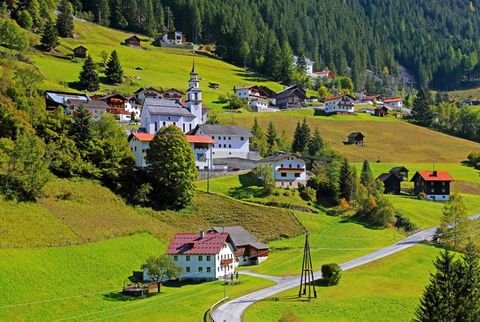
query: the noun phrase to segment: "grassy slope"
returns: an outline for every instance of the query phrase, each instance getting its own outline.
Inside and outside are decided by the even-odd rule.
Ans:
[[[162,288],[162,294],[139,300],[127,300],[117,295],[123,283],[133,270],[138,270],[146,256],[162,254],[166,246],[147,233],[85,245],[55,248],[0,250],[0,256],[10,260],[0,262],[0,278],[3,292],[0,298],[0,321],[50,321],[61,319],[79,321],[101,318],[109,320],[136,320],[140,311],[142,319],[188,321],[199,321],[209,306],[223,296],[223,288],[220,282],[215,282]],[[232,298],[260,288],[270,286],[272,282],[255,278],[242,278],[242,285],[227,288],[227,294]]]
[[[413,247],[384,259],[344,272],[339,285],[332,287],[321,287],[316,290],[318,298],[311,301],[298,300],[298,289],[293,289],[277,295],[278,301],[267,300],[256,304],[249,309],[244,317],[246,321],[277,321],[284,312],[291,310],[303,321],[367,321],[371,322],[400,321],[411,321],[420,296],[433,268],[432,262],[438,253],[438,250],[430,246],[421,246]]]
[[[366,159],[374,163],[379,157],[382,162],[433,163],[456,163],[465,160],[470,152],[480,150],[480,144],[466,140],[450,136],[392,118],[379,118],[367,115],[347,116],[336,116],[328,117],[314,116],[312,109],[274,113],[249,113],[221,114],[220,119],[223,124],[233,124],[242,125],[251,128],[255,116],[265,131],[269,121],[273,121],[279,133],[284,129],[288,136],[292,137],[297,122],[306,117],[312,131],[318,127],[324,140],[328,142],[330,146],[342,154],[348,157],[351,162],[360,162]],[[355,131],[361,131],[365,136],[365,147],[360,147],[343,144],[348,134]]]
[[[187,50],[169,49],[162,49],[151,45],[152,39],[142,42],[142,48],[131,48],[120,44],[132,34],[110,29],[86,22],[75,21],[75,30],[79,37],[72,39],[61,39],[61,44],[57,49],[59,53],[57,57],[38,51],[34,53],[32,59],[47,79],[42,87],[63,90],[65,90],[64,84],[77,81],[83,60],[72,61],[70,57],[72,49],[81,44],[88,48],[88,52],[97,63],[101,61],[100,53],[104,50],[108,52],[114,49],[118,52],[125,74],[132,80],[134,84],[125,84],[118,87],[102,85],[101,91],[107,91],[116,90],[126,94],[132,94],[141,86],[148,86],[169,88],[174,87],[183,91],[187,90],[188,75],[192,66],[192,52]],[[245,74],[242,69],[217,59],[202,55],[196,55],[195,62],[197,71],[202,80],[201,84],[205,103],[211,107],[218,107],[222,105],[213,103],[220,94],[225,94],[232,91],[233,86],[262,83],[277,91],[283,88],[278,83],[270,82],[251,74]],[[220,83],[220,88],[215,90],[208,88],[208,82]],[[135,70],[137,66],[141,66],[144,70]]]

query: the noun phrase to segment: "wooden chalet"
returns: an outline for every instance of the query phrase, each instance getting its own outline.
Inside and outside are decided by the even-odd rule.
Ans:
[[[388,115],[388,108],[384,106],[380,106],[380,107],[375,108],[374,113],[375,116],[380,117],[384,117]]]
[[[139,47],[141,46],[141,42],[140,38],[134,35],[129,38],[125,39],[124,44],[125,42],[125,45],[133,47]]]
[[[453,180],[449,173],[445,171],[417,171],[410,181],[414,183],[414,191],[415,195],[424,194],[426,200],[441,201],[448,201],[450,198],[450,184]]]
[[[69,101],[71,100],[82,101],[86,104],[91,98],[86,94],[69,92],[55,91],[45,91],[44,94],[46,109],[50,111],[54,110],[59,107],[66,108],[70,105]]]
[[[170,88],[170,89],[163,90],[162,92],[164,99],[175,100],[181,100],[185,94],[185,93],[181,91],[174,88]]]
[[[105,102],[111,107],[120,108],[124,108],[127,101],[127,98],[122,95],[117,93],[113,93],[113,94],[108,95],[101,98],[101,100]]]
[[[289,87],[282,91],[277,94],[276,101],[276,106],[281,109],[302,107],[306,100],[306,91],[302,87],[298,85],[293,86]]]
[[[83,46],[79,46],[73,49],[73,56],[79,58],[86,58],[87,56],[87,48]]]
[[[365,145],[364,144],[364,140],[365,136],[360,132],[353,132],[348,135],[346,144],[353,144],[361,146]]]
[[[396,174],[398,177],[402,179],[402,181],[408,180],[408,175],[409,171],[406,167],[402,166],[398,166],[393,168],[388,172]]]
[[[401,185],[402,179],[397,176],[396,174],[390,172],[388,173],[382,173],[379,177],[378,175],[377,180],[379,180],[383,182],[384,188],[384,193],[387,194],[400,194],[401,189]]]

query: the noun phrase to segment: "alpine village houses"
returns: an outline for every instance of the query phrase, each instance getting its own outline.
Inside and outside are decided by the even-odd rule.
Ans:
[[[395,167],[391,169],[388,173],[383,173],[376,179],[382,181],[384,188],[384,194],[394,194],[398,195],[401,191],[401,182],[408,180],[408,174],[409,170],[402,166],[398,166],[400,167]]]
[[[275,155],[267,157],[259,161],[259,164],[266,164],[272,167],[276,187],[287,188],[298,188],[300,184],[306,186],[307,181],[307,177],[305,160],[300,156],[294,153],[279,153]]]
[[[424,195],[426,200],[441,201],[448,201],[450,198],[450,184],[453,180],[449,173],[445,171],[440,171],[435,170],[431,171],[417,171],[410,181],[414,183],[414,195]]]

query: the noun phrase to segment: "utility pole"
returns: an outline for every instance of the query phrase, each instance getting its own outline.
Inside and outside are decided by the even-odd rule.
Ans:
[[[315,286],[315,282],[313,272],[312,258],[311,257],[309,242],[309,234],[310,233],[306,232],[305,240],[304,253],[302,265],[302,269],[300,285],[298,296],[299,298],[303,295],[307,295],[307,286],[308,288],[308,300],[310,301],[312,297],[312,286],[313,288],[313,297],[317,298]],[[303,286],[303,291],[302,289]]]

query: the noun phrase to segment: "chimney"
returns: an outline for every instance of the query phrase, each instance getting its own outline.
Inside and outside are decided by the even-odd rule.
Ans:
[[[435,170],[433,170],[432,175],[433,177],[437,177],[437,171]]]
[[[202,239],[205,237],[205,233],[202,229],[199,233],[199,238]]]

